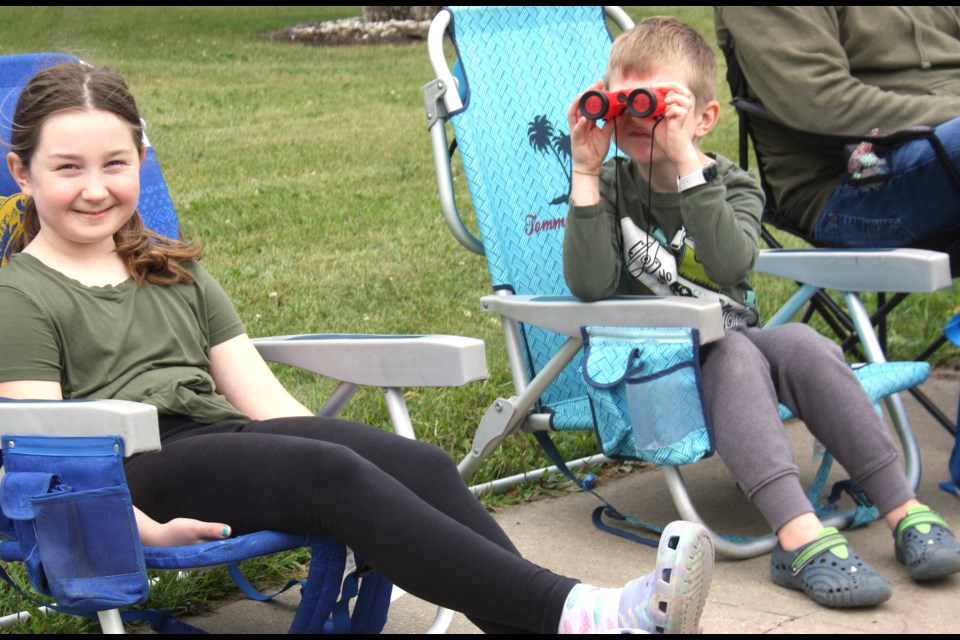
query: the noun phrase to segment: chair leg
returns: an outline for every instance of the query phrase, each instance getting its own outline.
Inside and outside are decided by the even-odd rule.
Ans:
[[[402,389],[398,388],[384,388],[382,391],[386,402],[393,427],[396,434],[411,440],[416,440],[416,436],[405,400]]]
[[[699,523],[707,528],[713,540],[715,551],[724,557],[732,559],[748,559],[768,553],[776,546],[777,538],[773,533],[738,541],[715,532],[703,519],[692,504],[684,481],[678,467],[665,466],[661,468],[665,478],[667,486],[681,519]],[[855,513],[853,509],[822,519],[824,526],[831,526],[841,529],[847,528],[853,520]]]
[[[117,609],[97,612],[103,634],[124,634],[125,632],[119,610]]]
[[[916,439],[899,394],[894,394],[884,399],[903,449],[906,478],[915,491],[920,481],[920,455]],[[869,362],[878,363],[886,362],[886,357],[873,331],[869,316],[859,295],[854,292],[846,292],[844,296],[849,310]]]
[[[503,478],[483,483],[470,485],[469,489],[476,495],[481,496],[489,494],[499,494],[508,491],[517,485],[533,481],[549,474],[564,473],[558,466],[554,465],[527,471]],[[566,469],[570,471],[586,467],[593,467],[603,464],[615,462],[601,453],[565,462]]]
[[[937,406],[921,391],[917,388],[914,388],[909,391],[914,397],[953,438],[957,433],[957,424],[953,418],[949,417]],[[916,356],[915,360],[920,361],[927,361],[931,356],[949,341],[943,333],[941,335],[930,343],[921,353]]]
[[[914,397],[948,433],[952,437],[957,436],[957,426],[953,419],[948,416],[924,393],[916,387],[908,390]]]
[[[438,607],[436,615],[433,624],[424,632],[427,634],[445,634],[452,623],[455,612],[449,609]]]

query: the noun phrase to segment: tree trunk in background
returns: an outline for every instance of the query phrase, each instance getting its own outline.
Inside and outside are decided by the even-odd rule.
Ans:
[[[367,22],[378,22],[394,20],[404,20],[427,21],[432,19],[441,8],[438,6],[362,6],[362,19]]]

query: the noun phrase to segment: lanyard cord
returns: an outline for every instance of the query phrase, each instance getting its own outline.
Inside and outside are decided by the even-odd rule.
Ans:
[[[651,139],[650,146],[650,159],[648,164],[647,187],[647,214],[646,227],[645,231],[649,234],[650,226],[652,215],[652,167],[654,136],[657,128],[663,120],[662,116],[657,118],[650,134]],[[617,170],[615,176],[615,203],[617,215],[621,214],[620,207],[620,185],[619,170]],[[617,124],[615,119],[613,120],[614,132],[614,141],[617,139]],[[614,142],[617,153],[619,156],[619,149]]]
[[[650,134],[650,156],[648,164],[647,189],[647,211],[642,221],[644,224],[646,235],[653,236],[650,232],[652,224],[652,168],[654,137],[657,128],[664,118],[661,115],[655,122]],[[618,221],[623,217],[620,208],[620,179],[619,166],[617,166],[615,173],[615,207]],[[660,242],[647,244],[646,251],[649,251],[651,245],[655,244],[654,251],[657,252],[661,249]],[[613,138],[615,142],[617,138],[617,124],[615,119],[613,120],[614,132]],[[614,142],[617,155],[619,155],[619,149]],[[650,264],[655,264],[651,260]]]

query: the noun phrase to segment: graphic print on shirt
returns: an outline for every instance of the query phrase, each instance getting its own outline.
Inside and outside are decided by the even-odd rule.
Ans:
[[[628,216],[620,219],[623,241],[623,250],[628,272],[655,294],[664,296],[675,295],[718,301],[721,305],[725,329],[730,329],[741,326],[756,326],[760,318],[756,310],[720,293],[720,287],[709,279],[701,263],[697,260],[693,241],[682,226],[669,243],[657,238],[655,234],[664,235],[660,229],[654,229],[652,234],[643,231]]]

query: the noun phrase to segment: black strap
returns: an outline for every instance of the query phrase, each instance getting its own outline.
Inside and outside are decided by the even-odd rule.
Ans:
[[[956,167],[950,159],[942,143],[934,132],[928,139],[936,154],[940,160],[948,174],[953,185],[960,195],[960,175]]]
[[[837,504],[844,493],[850,496],[857,506],[868,508],[874,506],[874,504],[860,486],[850,479],[836,482],[833,486],[827,500],[829,504],[833,505]]]
[[[633,522],[630,518],[624,516],[608,505],[596,507],[592,514],[592,521],[597,528],[617,536],[653,547],[658,547],[659,543],[659,534],[662,533],[662,529],[657,531],[658,535],[657,539],[646,538],[626,530],[615,527],[603,522],[602,517],[604,514],[617,520],[623,522]]]
[[[605,505],[596,508],[592,516],[592,520],[598,529],[656,548],[659,544],[659,534],[662,533],[662,529],[629,516],[624,515],[605,499],[593,490],[593,474],[589,474],[584,481],[578,478],[567,466],[552,440],[547,432],[539,431],[534,434],[543,449],[559,470],[579,487],[597,497]],[[648,538],[610,526],[602,521],[601,517],[604,513],[618,521],[630,523],[648,530],[657,534],[657,538]]]

